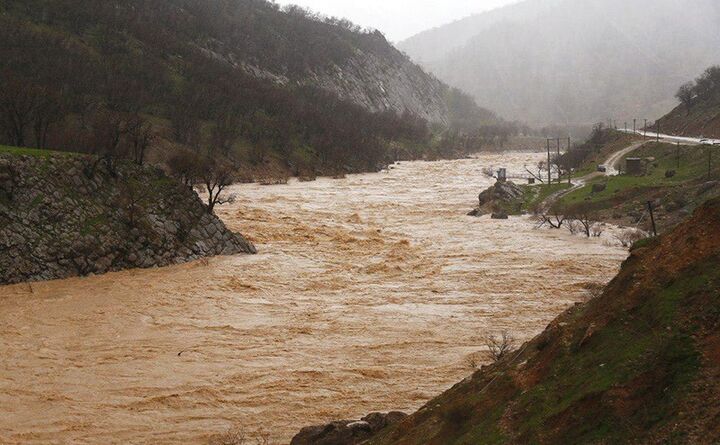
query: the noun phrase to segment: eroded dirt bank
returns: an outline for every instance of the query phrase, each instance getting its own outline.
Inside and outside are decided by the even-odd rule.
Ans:
[[[390,172],[274,187],[247,185],[235,187],[237,203],[219,211],[229,228],[248,234],[261,253],[256,256],[225,257],[162,269],[123,272],[102,276],[0,288],[0,443],[204,443],[214,434],[237,428],[270,433],[273,443],[286,443],[301,426],[344,418],[355,418],[375,410],[413,410],[469,373],[464,357],[481,348],[484,334],[506,328],[523,340],[534,335],[567,306],[583,297],[583,283],[609,280],[616,272],[627,251],[558,231],[536,230],[524,217],[500,221],[465,216],[481,188],[491,184],[480,172],[489,165],[514,167],[535,162],[536,154],[487,155],[475,160],[405,163]]]

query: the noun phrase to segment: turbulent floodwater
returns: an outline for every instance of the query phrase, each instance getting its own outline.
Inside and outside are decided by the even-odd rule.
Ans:
[[[209,436],[235,428],[270,435],[273,443],[286,443],[301,426],[341,418],[356,418],[374,410],[413,410],[469,373],[466,356],[483,348],[483,335],[506,329],[524,341],[534,335],[562,310],[584,297],[583,283],[609,280],[627,253],[603,240],[574,237],[564,231],[536,230],[527,218],[496,221],[466,217],[481,189],[491,184],[480,169],[493,165],[518,169],[537,160],[537,154],[486,155],[474,160],[404,163],[388,173],[355,175],[346,179],[268,187],[250,184],[234,187],[238,202],[219,211],[229,226],[248,235],[259,245],[260,255],[228,257],[161,269],[124,272],[88,278],[0,288],[0,443],[84,444],[207,443]]]

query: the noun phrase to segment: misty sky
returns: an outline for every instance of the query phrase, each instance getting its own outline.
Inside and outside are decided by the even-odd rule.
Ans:
[[[349,19],[359,25],[378,29],[384,33],[389,40],[397,42],[409,37],[421,31],[454,21],[469,15],[516,2],[516,0],[275,0],[280,5],[296,4],[330,16],[340,17]]]

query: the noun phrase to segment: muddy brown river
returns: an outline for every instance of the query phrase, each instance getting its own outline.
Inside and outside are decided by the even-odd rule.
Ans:
[[[472,160],[403,163],[389,172],[276,186],[244,185],[233,187],[237,202],[218,211],[229,226],[248,235],[261,250],[258,256],[224,257],[162,269],[129,271],[88,278],[0,287],[0,444],[205,444],[212,435],[238,428],[251,436],[268,435],[271,443],[286,443],[300,427],[333,419],[356,418],[372,411],[413,410],[470,373],[466,357],[483,348],[483,336],[506,329],[522,341],[531,337],[568,306],[585,298],[584,283],[609,281],[628,252],[604,239],[585,239],[560,230],[536,229],[530,218],[518,217],[502,222],[464,216],[473,206],[479,191],[492,183],[480,173],[484,166],[505,166],[520,172],[522,165],[535,163],[541,154],[484,155]]]

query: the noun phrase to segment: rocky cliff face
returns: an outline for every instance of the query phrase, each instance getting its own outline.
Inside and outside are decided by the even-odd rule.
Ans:
[[[230,232],[216,216],[209,214],[194,191],[174,181],[154,167],[141,167],[128,163],[117,164],[112,169],[90,157],[65,155],[25,156],[0,154],[0,284],[53,279],[133,268],[144,268],[174,264],[208,256],[255,252],[254,246],[240,235]]]
[[[335,65],[311,76],[307,82],[332,92],[344,99],[356,103],[376,112],[391,111],[401,114],[408,112],[431,122],[445,126],[449,125],[449,111],[445,100],[447,87],[434,77],[429,75],[394,48],[383,56],[359,49],[355,51],[355,55],[340,65]]]
[[[389,43],[381,33],[357,35],[365,43],[352,48],[346,56],[341,58],[329,58],[323,63],[290,76],[284,67],[280,68],[245,62],[235,48],[216,41],[201,47],[205,55],[240,70],[252,76],[286,86],[297,84],[318,87],[335,94],[340,98],[365,107],[368,111],[379,112],[391,111],[398,114],[409,113],[435,124],[446,126],[450,125],[450,113],[447,100],[449,87],[433,76],[429,74]]]

